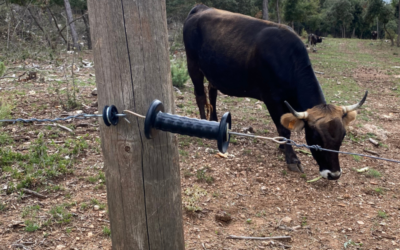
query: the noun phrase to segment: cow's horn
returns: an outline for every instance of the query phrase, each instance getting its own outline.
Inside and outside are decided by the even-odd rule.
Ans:
[[[303,112],[299,112],[295,111],[287,101],[284,101],[284,102],[288,108],[289,110],[296,118],[301,119],[305,119],[309,116],[308,115],[307,111]]]
[[[343,111],[344,113],[348,113],[349,112],[357,109],[361,107],[364,103],[366,99],[368,94],[368,89],[365,93],[364,97],[363,98],[359,103],[352,105],[346,106],[342,106]]]

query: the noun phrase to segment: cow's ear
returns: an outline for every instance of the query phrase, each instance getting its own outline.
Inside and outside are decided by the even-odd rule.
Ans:
[[[343,122],[346,127],[353,121],[355,120],[357,115],[357,111],[351,111],[347,113],[343,118]]]
[[[281,124],[288,129],[294,132],[298,132],[302,130],[304,127],[304,121],[295,117],[293,114],[289,113],[285,114],[281,117]]]

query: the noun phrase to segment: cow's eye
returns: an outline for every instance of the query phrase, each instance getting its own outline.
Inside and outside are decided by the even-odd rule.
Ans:
[[[347,117],[347,113],[345,113],[344,115],[343,113],[342,119],[346,117]]]

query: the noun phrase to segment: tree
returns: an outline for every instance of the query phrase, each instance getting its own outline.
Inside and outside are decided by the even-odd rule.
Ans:
[[[392,3],[393,6],[395,10],[395,12],[394,14],[397,19],[397,47],[400,47],[400,10],[399,6],[400,1],[393,0]]]
[[[390,21],[395,19],[395,15],[394,17],[393,12],[392,6],[388,4],[384,4],[381,9],[378,17],[381,22],[383,23],[383,27],[385,32],[385,35],[387,35],[391,41],[391,46],[394,46],[394,39],[393,41],[394,35],[394,31],[393,33],[391,29],[388,30],[387,25]]]
[[[263,10],[262,8],[263,18],[264,20],[268,20],[268,0],[263,0]]]
[[[73,19],[71,7],[69,0],[64,0],[64,2],[67,18],[70,28],[73,41],[73,47],[77,49],[80,49],[80,47],[78,43],[78,37],[76,32],[75,25],[73,21]]]
[[[354,18],[352,13],[353,11],[353,7],[350,2],[351,1],[345,0],[339,0],[335,2],[334,2],[329,9],[327,15],[330,20],[331,20],[332,24],[335,24],[340,26],[342,35],[342,39],[346,37],[346,28]]]
[[[296,21],[300,20],[301,13],[299,9],[299,0],[289,0],[285,2],[284,8],[284,12],[285,20],[290,23],[291,23],[292,28],[294,28],[294,21]]]

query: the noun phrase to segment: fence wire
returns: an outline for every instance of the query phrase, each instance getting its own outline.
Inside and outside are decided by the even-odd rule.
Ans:
[[[278,137],[272,138],[256,136],[254,135],[237,133],[233,132],[228,132],[237,136],[252,137],[262,139],[266,139],[271,140],[277,143],[280,143],[274,139],[278,139],[284,142],[288,145],[294,146],[300,148],[306,148],[311,150],[322,151],[344,154],[349,155],[354,155],[371,158],[373,159],[386,161],[396,163],[400,163],[400,161],[391,159],[385,158],[369,155],[362,154],[343,151],[339,151],[323,148],[318,145],[313,145],[299,144],[292,140],[282,137]],[[6,119],[0,120],[0,122],[10,122],[14,123],[19,122],[23,122],[27,123],[32,122],[51,122],[64,121],[72,119],[84,119],[102,117],[102,115],[98,114],[87,114],[81,113],[83,114],[78,114],[73,116],[69,116],[61,118],[47,119],[39,119],[35,118],[25,119],[20,118],[16,119]],[[125,117],[127,114],[118,114],[115,116],[121,117]]]

